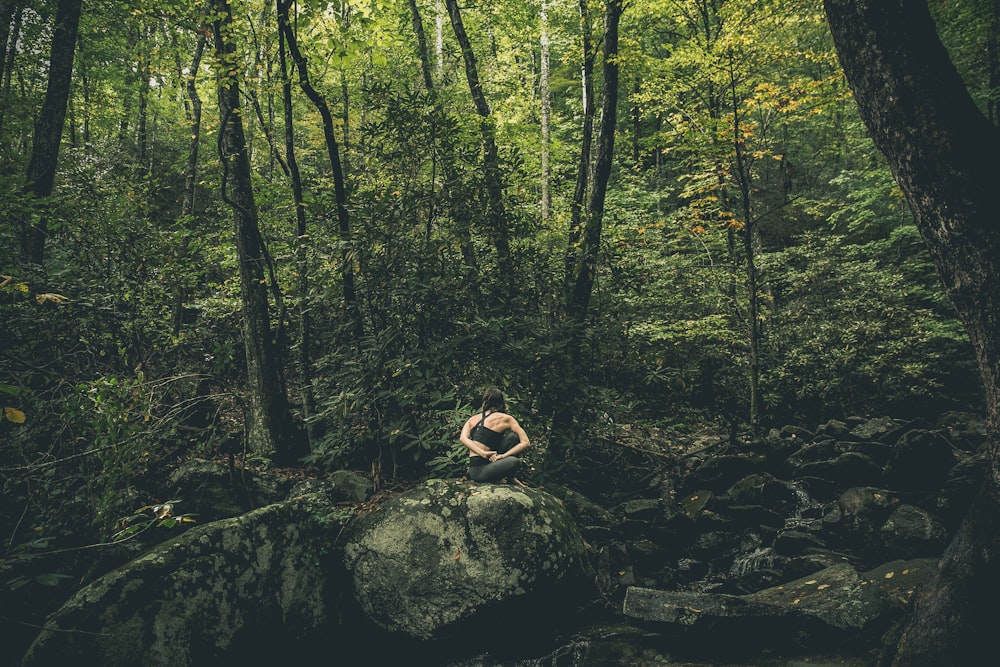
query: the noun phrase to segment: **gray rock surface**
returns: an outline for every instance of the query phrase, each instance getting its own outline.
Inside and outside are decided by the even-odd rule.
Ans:
[[[449,635],[456,627],[503,611],[523,616],[563,597],[586,570],[586,546],[569,514],[560,501],[543,490],[448,480],[431,480],[391,500],[353,524],[344,547],[346,565],[353,575],[356,596],[366,614],[383,628],[423,640]]]
[[[191,529],[81,589],[54,614],[29,649],[23,661],[24,667],[61,666],[73,664],[107,667],[181,667],[220,664],[220,659],[267,641],[294,645],[294,640],[325,624],[332,611],[328,608],[329,566],[321,561],[337,531],[324,520],[331,507],[319,496],[306,496]]]

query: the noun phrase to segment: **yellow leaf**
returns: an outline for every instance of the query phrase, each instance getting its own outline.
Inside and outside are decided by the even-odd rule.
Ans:
[[[37,294],[35,298],[37,303],[42,304],[50,301],[57,304],[64,304],[69,301],[67,297],[56,293],[45,293],[43,294]]]
[[[818,590],[822,590],[828,588],[829,588],[829,584],[823,584],[819,586],[818,585]]]
[[[889,579],[893,578],[894,574],[894,572],[889,572],[885,574],[885,578],[888,579]]]
[[[817,583],[817,580],[812,580],[805,582],[805,585],[813,585]]]
[[[9,421],[16,424],[22,424],[26,421],[26,417],[24,413],[16,408],[8,407],[4,407],[3,410],[5,418]]]
[[[461,553],[458,549],[453,556],[454,560],[458,560],[460,558],[461,554]]]

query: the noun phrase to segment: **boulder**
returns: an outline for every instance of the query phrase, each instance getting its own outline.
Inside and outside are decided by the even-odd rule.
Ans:
[[[363,476],[351,471],[342,470],[329,473],[324,479],[307,479],[296,483],[288,494],[289,498],[316,493],[323,493],[331,503],[343,502],[356,503],[363,503],[371,497],[373,490],[371,481]]]
[[[948,542],[948,533],[942,524],[928,512],[918,507],[903,504],[896,508],[881,528],[880,533],[888,553],[900,556],[939,556]]]
[[[551,619],[552,605],[569,604],[574,590],[585,595],[590,591],[579,582],[590,573],[585,544],[567,510],[557,498],[539,489],[432,479],[393,499],[352,523],[344,546],[345,562],[353,577],[355,597],[368,617],[384,629],[413,638],[430,639],[470,633],[473,621],[481,628],[509,614],[518,614],[520,627],[532,627],[526,618]]]
[[[104,667],[180,667],[214,664],[239,664],[241,656],[261,656],[277,645],[286,654],[327,623],[332,615],[325,592],[330,588],[329,564],[322,562],[338,532],[322,519],[331,509],[320,496],[306,496],[188,530],[78,591],[50,618],[25,655],[23,667],[63,666],[68,664],[97,665]]]
[[[702,642],[721,636],[744,655],[752,648],[773,647],[789,648],[804,641],[811,647],[861,641],[877,642],[882,631],[903,614],[916,586],[932,574],[935,568],[934,559],[920,559],[912,561],[897,561],[861,574],[846,563],[837,564],[798,580],[746,595],[728,595],[682,591],[666,591],[635,587],[627,588],[622,613],[662,633]]]
[[[294,484],[293,480],[259,473],[249,469],[233,467],[223,463],[193,458],[171,472],[165,481],[157,486],[163,501],[174,499],[179,501],[178,506],[183,512],[197,515],[199,522],[204,523],[234,516],[283,500]]]
[[[938,490],[944,483],[950,470],[958,462],[952,446],[939,432],[915,429],[907,432],[894,445],[886,470],[886,479],[890,487],[900,492],[926,493]]]

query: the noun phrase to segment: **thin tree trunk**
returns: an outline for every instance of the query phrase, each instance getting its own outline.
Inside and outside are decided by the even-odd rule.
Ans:
[[[185,182],[181,202],[180,217],[182,238],[174,260],[178,266],[184,267],[190,243],[191,232],[189,228],[194,211],[196,195],[200,136],[201,130],[202,102],[197,90],[197,77],[207,40],[204,34],[200,32],[185,85],[186,98],[189,105],[189,138],[185,172]],[[188,296],[184,281],[175,275],[173,282],[173,336],[178,337],[183,321],[183,308]]]
[[[440,157],[442,176],[442,193],[449,205],[454,226],[454,233],[460,244],[466,283],[473,294],[472,309],[478,308],[480,284],[480,279],[475,249],[471,237],[470,222],[471,216],[462,194],[454,192],[452,185],[456,178],[451,153]],[[446,112],[437,93],[429,54],[426,47],[427,42],[418,6],[414,0],[409,3],[411,14],[411,23],[416,35],[418,50],[424,84],[434,103],[435,113],[443,117]],[[433,209],[428,213],[428,228],[433,218]],[[438,152],[435,146],[435,154],[432,159],[438,160]],[[434,188],[433,178],[430,188]]]
[[[82,0],[60,0],[57,7],[51,49],[49,76],[45,98],[34,129],[34,142],[28,168],[24,192],[40,200],[49,197],[53,190],[59,150],[71,85],[74,55],[82,4]],[[22,254],[26,262],[39,265],[43,264],[47,230],[47,217],[44,211],[33,226],[27,222],[22,223],[20,240]]]
[[[565,300],[568,305],[582,255],[580,241],[586,210],[587,197],[589,190],[592,153],[594,106],[593,76],[595,53],[592,43],[591,32],[591,23],[588,0],[579,0],[579,10],[583,58],[581,66],[581,87],[583,120],[580,153],[578,162],[576,183],[572,203],[566,257],[565,284]]]
[[[484,157],[485,185],[487,192],[488,220],[493,244],[497,253],[497,264],[498,284],[505,287],[508,283],[508,277],[513,274],[510,252],[506,215],[503,202],[502,181],[498,152],[495,136],[495,127],[491,109],[484,95],[480,81],[474,52],[463,24],[457,0],[446,0],[446,4],[454,31],[463,54],[466,76],[475,107],[480,119],[480,130],[483,143]]]
[[[411,22],[417,42],[418,53],[425,89],[429,91],[434,90],[434,85],[428,50],[426,37],[423,23],[416,0],[409,0],[409,6],[411,17]]]
[[[541,107],[541,132],[542,136],[541,157],[541,218],[544,223],[549,220],[551,208],[551,198],[550,185],[551,181],[550,158],[551,134],[550,54],[550,49],[548,29],[548,11],[547,0],[541,0],[540,15],[540,71],[539,92]]]
[[[942,667],[985,664],[995,652],[994,631],[1000,624],[1000,529],[1000,255],[1000,229],[996,215],[996,186],[1000,181],[1000,130],[978,110],[940,40],[926,3],[897,0],[825,0],[824,5],[840,60],[862,116],[877,147],[886,155],[891,169],[914,214],[914,220],[974,348],[985,394],[988,468],[983,488],[939,563],[932,579],[918,592],[911,619],[903,631],[894,656],[884,656],[883,663],[904,667]]]
[[[272,328],[268,298],[268,281],[275,288],[273,274],[264,273],[270,261],[261,235],[243,124],[231,12],[229,0],[214,0],[216,17],[213,27],[217,55],[224,78],[219,81],[220,133],[219,139],[220,159],[223,165],[222,195],[233,210],[241,289],[243,330],[250,387],[247,411],[247,430],[249,447],[255,454],[287,461],[295,452],[294,433],[288,408],[284,377],[279,361],[278,336]]]
[[[364,332],[363,321],[355,287],[354,272],[354,256],[351,247],[351,233],[346,190],[345,177],[331,112],[325,99],[315,89],[310,82],[307,62],[299,50],[295,33],[290,23],[288,13],[293,0],[281,0],[278,5],[279,11],[279,29],[283,31],[289,53],[296,65],[300,87],[316,108],[321,116],[329,160],[333,174],[340,236],[345,248],[342,257],[342,281],[347,316],[351,322],[355,341],[359,341]]]
[[[10,0],[3,0],[0,4],[0,44],[4,47],[0,51],[0,131],[2,131],[5,119],[11,81],[11,75],[20,29],[22,8],[21,3]]]
[[[308,238],[302,181],[295,152],[295,142],[291,79],[288,70],[284,32],[280,28],[280,21],[287,21],[287,10],[283,14],[282,0],[277,0],[279,49],[278,55],[282,89],[282,104],[284,119],[285,160],[287,164],[292,190],[296,221],[296,264],[298,276],[299,326],[299,359],[303,416],[305,421],[308,442],[311,451],[313,442],[313,426],[310,418],[313,413],[314,399],[312,389],[311,335],[309,288]]]
[[[751,177],[744,152],[740,129],[741,120],[736,88],[736,75],[732,56],[730,56],[729,68],[733,139],[735,158],[735,172],[740,191],[743,220],[742,234],[745,259],[748,308],[747,332],[749,348],[750,392],[749,421],[752,432],[756,435],[759,429],[760,413],[760,352],[759,302],[757,293],[758,275],[755,259],[755,251],[756,223],[751,194]]]
[[[564,386],[566,396],[561,398],[553,418],[550,454],[557,461],[563,458],[571,443],[573,418],[577,411],[582,379],[581,360],[587,316],[596,275],[602,232],[605,197],[612,170],[617,119],[619,72],[617,60],[618,48],[618,32],[623,4],[622,0],[607,0],[605,7],[602,111],[592,186],[585,213],[578,258],[570,276],[570,290],[566,307],[570,328]]]
[[[574,271],[574,284],[567,310],[570,317],[580,323],[585,320],[596,274],[603,224],[605,197],[612,170],[618,99],[619,69],[617,61],[618,47],[618,30],[622,9],[622,0],[606,0],[604,35],[603,98],[597,156],[594,167],[594,176],[582,238],[581,259]]]

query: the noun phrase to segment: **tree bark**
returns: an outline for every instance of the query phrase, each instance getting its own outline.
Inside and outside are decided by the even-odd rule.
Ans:
[[[550,49],[548,29],[548,13],[547,0],[541,0],[540,15],[540,68],[539,93],[541,108],[541,131],[542,135],[541,158],[541,191],[540,204],[542,221],[546,222],[550,218],[551,204],[550,184],[551,180],[550,157],[551,135],[551,110],[550,73]]]
[[[40,199],[49,197],[53,190],[59,150],[65,119],[71,84],[76,41],[83,0],[60,0],[57,7],[51,47],[49,75],[46,93],[34,130],[34,139],[24,192]],[[23,258],[29,263],[41,265],[44,259],[44,251],[47,235],[47,217],[44,211],[33,226],[27,222],[22,223],[20,241]]]
[[[495,136],[495,127],[491,109],[485,97],[479,78],[477,64],[472,46],[464,27],[457,0],[445,0],[454,31],[463,55],[467,80],[476,110],[480,118],[480,128],[483,144],[484,155],[483,159],[487,197],[487,213],[490,235],[497,254],[498,285],[506,285],[508,277],[513,274],[510,255],[509,238],[502,194],[502,179]]]
[[[299,49],[296,35],[289,20],[289,12],[293,0],[281,0],[278,5],[279,17],[279,29],[283,32],[289,53],[296,65],[300,87],[320,114],[322,122],[329,161],[333,173],[339,232],[345,248],[342,256],[342,285],[344,296],[346,313],[351,323],[355,341],[359,341],[364,332],[364,325],[356,290],[354,276],[354,255],[351,249],[351,231],[344,171],[331,112],[325,98],[312,86],[309,76],[307,61]]]
[[[180,216],[182,237],[176,255],[175,263],[181,267],[185,266],[185,261],[190,245],[191,232],[190,226],[195,204],[202,112],[202,102],[196,86],[197,77],[207,40],[204,34],[200,32],[185,85],[185,91],[190,108],[189,125],[189,138],[185,172],[185,182],[181,203]],[[182,325],[184,304],[188,296],[184,282],[178,274],[173,280],[173,336],[178,337]]]
[[[582,238],[581,257],[573,273],[574,284],[567,310],[570,317],[579,322],[584,322],[589,305],[596,273],[602,232],[605,199],[613,162],[619,88],[618,43],[618,31],[622,9],[622,0],[607,0],[605,12],[604,33],[603,88],[601,119],[596,161],[594,165],[593,182],[588,204]]]
[[[212,22],[215,44],[222,74],[219,82],[220,132],[219,140],[220,158],[223,164],[222,195],[233,210],[241,289],[243,332],[247,358],[248,379],[250,387],[247,409],[247,431],[250,450],[256,454],[286,461],[296,453],[294,433],[289,412],[284,377],[278,357],[279,353],[275,332],[272,328],[268,298],[268,280],[274,281],[265,272],[269,257],[261,236],[243,125],[236,57],[229,0],[213,0],[217,18]]]
[[[619,69],[617,61],[618,47],[618,31],[623,4],[622,0],[607,0],[605,5],[604,34],[603,87],[601,119],[591,192],[583,217],[585,221],[579,243],[577,256],[568,279],[570,290],[568,294],[566,308],[570,326],[564,385],[553,419],[550,453],[555,461],[564,458],[573,433],[572,423],[578,407],[581,379],[581,360],[587,316],[596,275],[602,233],[605,196],[612,169],[617,119]]]
[[[986,403],[989,467],[986,481],[970,512],[940,561],[936,576],[918,593],[912,618],[903,631],[891,663],[897,667],[983,664],[984,657],[995,654],[993,633],[1000,622],[1000,531],[996,530],[1000,511],[1000,229],[995,210],[996,183],[1000,183],[1000,131],[977,109],[938,36],[926,3],[898,0],[825,0],[825,7],[840,59],[864,120],[878,148],[885,154],[893,173],[911,207],[918,228],[973,344],[984,388]]]
[[[567,245],[565,279],[566,304],[568,304],[575,279],[575,273],[581,263],[580,239],[585,215],[587,195],[589,191],[592,154],[594,107],[593,75],[595,55],[592,43],[588,0],[579,0],[579,11],[582,46],[581,80],[582,112],[583,116],[581,142],[574,194],[571,206],[571,214]]]
[[[308,239],[303,187],[295,150],[292,93],[287,61],[285,37],[280,22],[287,21],[287,8],[282,6],[282,0],[277,0],[279,49],[278,53],[282,92],[282,103],[284,122],[285,157],[291,184],[296,221],[296,261],[298,276],[299,326],[299,359],[303,418],[306,424],[306,431],[309,448],[312,448],[313,430],[310,418],[313,413],[314,399],[312,389],[311,332],[309,289]]]

